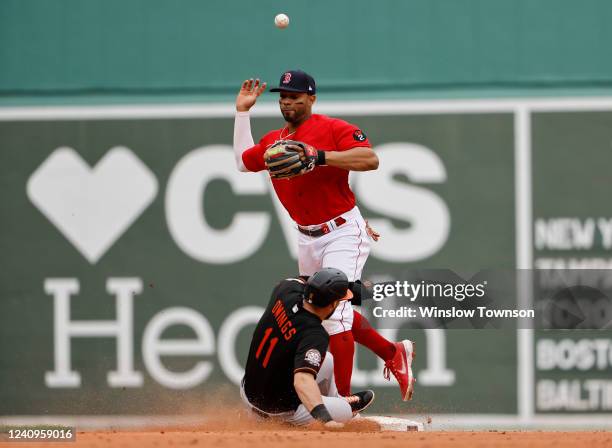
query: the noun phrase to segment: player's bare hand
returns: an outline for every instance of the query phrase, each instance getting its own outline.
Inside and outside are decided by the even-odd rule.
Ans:
[[[366,225],[366,229],[367,233],[375,242],[379,240],[380,236],[380,234],[372,228],[369,224],[367,220],[365,220]]]
[[[335,422],[333,420],[325,423],[318,421],[316,421],[307,426],[309,427],[308,428],[312,430],[333,431],[343,429],[345,425],[343,423]]]
[[[336,430],[344,428],[345,425],[342,423],[337,422],[333,421],[330,421],[324,424],[324,428],[328,430]]]
[[[236,98],[236,110],[239,112],[245,112],[250,110],[256,102],[258,97],[264,92],[267,85],[265,82],[261,83],[259,79],[248,79],[243,82],[240,90]]]

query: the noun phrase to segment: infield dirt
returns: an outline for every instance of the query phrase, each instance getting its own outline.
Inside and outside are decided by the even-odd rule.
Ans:
[[[339,448],[417,448],[518,447],[549,447],[553,448],[574,447],[586,447],[591,448],[612,446],[612,432],[516,432],[510,431],[488,432],[414,432],[410,433],[372,432],[373,429],[361,428],[351,431],[336,432],[315,430],[295,430],[262,428],[258,429],[235,431],[179,430],[136,432],[79,432],[76,442],[62,444],[52,443],[52,447],[106,447],[129,448],[152,447],[160,448],[181,446],[226,448],[312,448],[313,446]],[[20,447],[36,446],[32,444],[19,443]]]

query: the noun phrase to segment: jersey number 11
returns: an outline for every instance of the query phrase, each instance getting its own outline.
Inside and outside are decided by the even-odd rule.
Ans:
[[[270,340],[270,343],[265,356],[261,365],[265,368],[267,367],[271,354],[273,350],[278,342],[279,338],[275,337]],[[265,330],[264,335],[258,347],[255,357],[259,359],[265,345],[269,337],[273,330],[270,326],[269,328]]]

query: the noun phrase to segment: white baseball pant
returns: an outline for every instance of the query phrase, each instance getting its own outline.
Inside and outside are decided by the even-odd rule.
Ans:
[[[371,244],[370,237],[366,230],[366,224],[358,208],[358,206],[340,216],[347,221],[339,227],[331,220],[326,223],[333,230],[321,237],[312,237],[299,232],[298,245],[298,260],[300,275],[310,276],[322,268],[331,267],[339,269],[346,274],[350,282],[360,279],[364,265],[370,252]],[[328,320],[323,321],[323,326],[331,336],[351,329],[353,322],[353,309],[351,304],[345,301],[340,304]]]
[[[340,423],[345,423],[353,418],[352,409],[346,400],[339,396],[335,383],[333,363],[333,357],[331,353],[327,352],[322,365],[316,377],[316,381],[322,395],[322,399],[333,420]],[[300,426],[309,424],[315,421],[303,404],[300,404],[296,410],[277,414],[271,414],[260,411],[260,413],[267,414],[272,418],[291,424]],[[252,410],[253,406],[249,402],[245,394],[243,385],[241,385],[240,392],[241,397],[252,417],[258,419],[264,419]]]

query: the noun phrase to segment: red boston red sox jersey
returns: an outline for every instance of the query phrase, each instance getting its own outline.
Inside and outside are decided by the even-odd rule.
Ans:
[[[328,166],[317,166],[314,170],[304,175],[288,179],[272,179],[273,185],[279,199],[295,222],[301,225],[321,224],[352,209],[355,205],[355,197],[348,184],[349,170]],[[283,138],[304,142],[319,150],[330,151],[343,151],[356,147],[370,147],[369,141],[359,128],[342,120],[318,114],[314,114],[298,127],[295,133],[286,136],[287,130],[283,130]],[[248,170],[255,172],[266,169],[263,156],[266,149],[280,139],[282,130],[278,129],[268,133],[254,146],[246,150],[242,155],[243,163]]]

